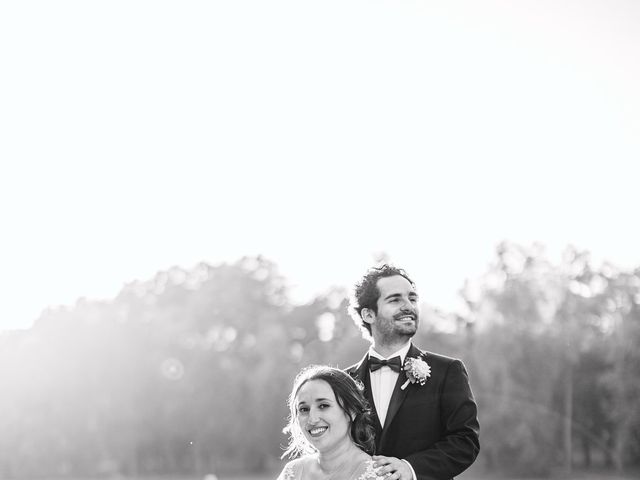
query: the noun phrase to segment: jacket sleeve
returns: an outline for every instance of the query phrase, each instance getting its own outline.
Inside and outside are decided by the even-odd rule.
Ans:
[[[441,439],[427,449],[409,455],[405,458],[412,466],[417,476],[417,480],[447,480],[461,473],[473,463],[479,452],[479,425],[477,417],[477,406],[470,387],[467,372],[461,360],[453,360],[449,365],[443,384],[440,402],[440,420],[443,431]]]

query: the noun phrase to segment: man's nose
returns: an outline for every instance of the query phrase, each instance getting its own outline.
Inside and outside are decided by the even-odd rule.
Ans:
[[[407,298],[408,299],[403,299],[402,302],[401,309],[404,311],[409,311],[407,312],[415,313],[415,308],[411,301]]]

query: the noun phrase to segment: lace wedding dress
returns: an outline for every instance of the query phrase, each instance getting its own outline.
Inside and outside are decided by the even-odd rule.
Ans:
[[[309,464],[315,460],[311,457],[298,458],[287,463],[279,476],[277,480],[309,480],[305,473],[305,467],[308,469]],[[377,475],[373,466],[374,461],[371,459],[364,462],[348,477],[342,477],[337,473],[330,477],[326,477],[330,480],[383,480],[385,477]]]

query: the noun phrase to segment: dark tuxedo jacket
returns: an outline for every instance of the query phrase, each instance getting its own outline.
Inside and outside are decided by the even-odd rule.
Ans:
[[[406,459],[413,467],[418,480],[448,480],[459,474],[472,464],[479,452],[479,424],[477,418],[477,406],[470,388],[466,369],[460,360],[420,350],[412,344],[406,357],[418,357],[426,361],[431,368],[431,375],[424,385],[410,383],[404,390],[399,389],[407,379],[405,372],[401,370],[391,398],[384,426],[380,424],[372,397],[367,355],[358,363],[345,370],[363,383],[365,387],[365,395],[371,407],[376,431],[376,454]]]

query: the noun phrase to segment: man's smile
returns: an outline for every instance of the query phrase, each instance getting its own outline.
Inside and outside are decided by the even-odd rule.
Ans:
[[[396,316],[393,318],[397,321],[403,321],[410,320],[415,322],[416,318],[417,317],[413,314],[405,314],[397,316]]]

